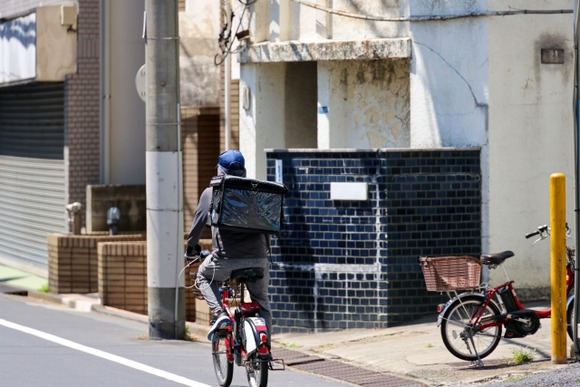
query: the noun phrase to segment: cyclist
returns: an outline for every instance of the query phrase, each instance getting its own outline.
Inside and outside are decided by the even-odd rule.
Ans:
[[[261,315],[265,320],[270,333],[272,320],[268,294],[269,276],[269,262],[267,256],[269,252],[269,235],[260,233],[251,233],[220,229],[212,225],[211,229],[212,239],[212,250],[210,255],[205,258],[199,268],[197,276],[197,284],[213,315],[210,329],[208,333],[208,340],[212,340],[214,330],[222,329],[230,323],[227,313],[222,309],[218,283],[227,280],[233,270],[255,267],[261,267],[265,273],[263,278],[247,285],[252,299],[260,304],[261,310]],[[212,197],[212,187],[208,187],[201,194],[189,234],[187,238],[187,256],[192,256],[200,252],[199,239],[207,223]],[[217,176],[230,175],[241,177],[246,177],[245,160],[241,152],[234,150],[227,150],[218,156]]]

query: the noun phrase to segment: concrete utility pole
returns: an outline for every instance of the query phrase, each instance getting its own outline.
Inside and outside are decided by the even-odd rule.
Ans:
[[[182,191],[181,180],[182,161],[179,127],[179,46],[178,9],[177,0],[145,0],[146,20],[146,183],[147,205],[147,265],[149,332],[150,337],[164,339],[183,339],[185,335],[185,318],[183,278],[178,278],[183,264],[182,256],[184,244]]]
[[[580,345],[578,323],[580,320],[580,291],[580,265],[578,259],[578,255],[580,252],[580,217],[579,213],[580,207],[580,120],[580,92],[579,88],[580,76],[579,43],[580,45],[580,0],[576,0],[574,6],[574,27],[575,67],[574,90],[574,128],[575,150],[575,247],[576,251],[575,262],[575,275],[574,292],[575,296],[573,302],[574,311],[573,316],[573,342],[576,352],[576,360],[580,360]]]

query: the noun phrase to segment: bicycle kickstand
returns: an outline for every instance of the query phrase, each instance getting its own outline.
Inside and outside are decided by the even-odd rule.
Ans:
[[[282,371],[286,369],[285,361],[282,359],[276,359],[272,358],[272,359],[268,364],[269,369],[273,371]],[[279,366],[274,366],[277,365]]]
[[[477,357],[477,360],[471,362],[472,365],[476,368],[483,368],[484,366],[484,364],[478,353],[473,339],[473,335],[470,334],[469,337],[473,350],[475,353]]]

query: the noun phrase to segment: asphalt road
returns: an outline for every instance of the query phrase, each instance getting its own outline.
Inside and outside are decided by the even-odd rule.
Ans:
[[[209,343],[203,343],[173,340],[152,340],[148,338],[146,324],[112,315],[78,311],[65,306],[19,296],[0,295],[0,385],[13,387],[44,386],[124,387],[131,386],[154,386],[158,387],[183,385],[201,387],[217,385],[213,369]],[[269,385],[278,387],[311,386],[346,386],[346,383],[310,374],[287,369],[270,373]],[[231,386],[248,386],[243,368],[234,366],[234,379]]]

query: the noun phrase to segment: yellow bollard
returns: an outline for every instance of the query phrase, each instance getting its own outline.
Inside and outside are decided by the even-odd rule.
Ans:
[[[551,328],[552,350],[552,362],[556,364],[566,363],[567,359],[566,354],[566,253],[566,231],[565,178],[564,174],[560,173],[551,174],[550,181],[550,215],[551,245]]]

